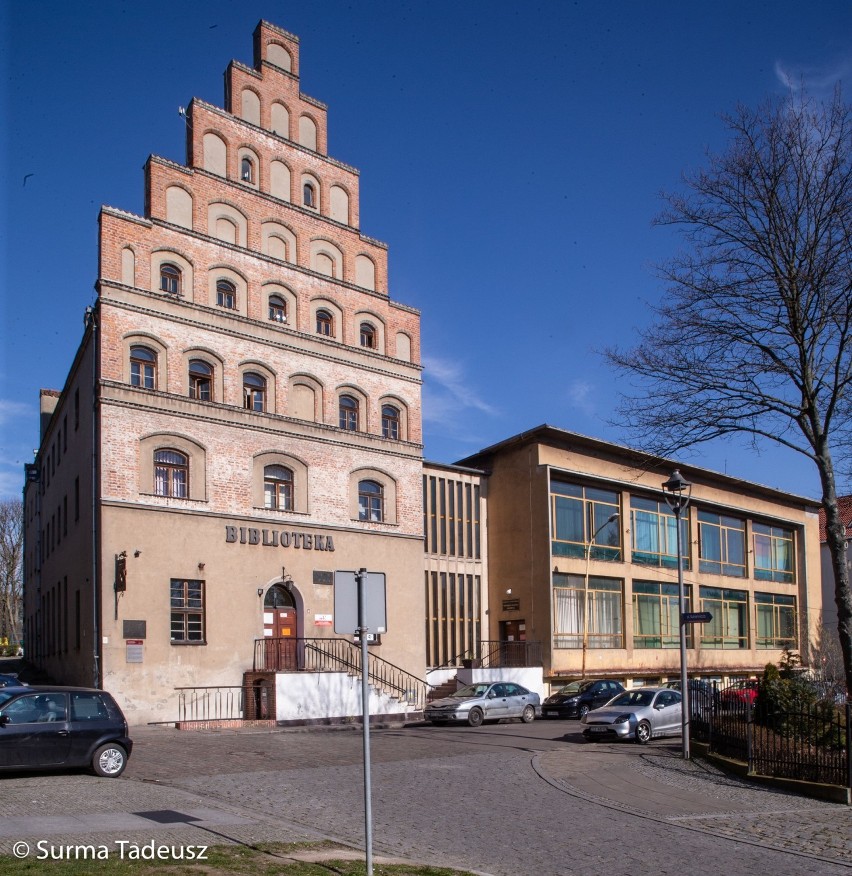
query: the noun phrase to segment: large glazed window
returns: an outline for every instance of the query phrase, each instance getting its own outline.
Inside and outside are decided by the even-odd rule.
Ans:
[[[699,542],[699,571],[737,577],[745,577],[746,571],[745,542],[745,524],[742,520],[702,510],[698,510]]]
[[[177,498],[186,498],[189,494],[189,461],[186,455],[176,450],[170,449],[162,449],[154,452],[154,491],[156,495]]]
[[[712,620],[702,624],[701,648],[728,649],[748,649],[748,595],[746,591],[718,588],[700,587],[701,610],[712,613]]]
[[[634,647],[646,649],[679,648],[679,627],[680,619],[679,591],[677,583],[633,581],[633,629]],[[689,606],[689,595],[687,587],[686,599]]]
[[[170,638],[172,644],[205,644],[205,582],[200,580],[170,579],[171,630]]]
[[[622,616],[623,592],[623,582],[617,579],[589,576],[587,585],[583,576],[554,573],[553,574],[553,636],[555,648],[582,649],[623,648],[623,620]]]
[[[678,565],[677,546],[677,528],[676,519],[672,511],[665,502],[633,496],[631,501],[632,559],[634,563],[676,569]],[[688,511],[681,519],[681,542],[683,546],[684,568],[689,569]]]
[[[619,494],[613,491],[552,480],[551,485],[551,508],[553,537],[552,552],[554,556],[577,557],[596,559],[620,561],[622,557],[621,546],[621,528],[619,520]]]
[[[752,525],[754,550],[754,578],[761,580],[766,580],[784,583],[795,583],[794,564],[795,551],[792,531],[781,527],[755,523]]]
[[[206,401],[213,401],[213,368],[205,361],[198,359],[192,359],[189,364],[189,397],[199,400]]]
[[[293,510],[293,494],[294,482],[292,470],[282,465],[266,465],[264,469],[264,506],[269,509],[280,510]]]
[[[147,389],[157,389],[157,356],[155,352],[147,347],[135,345],[130,347],[130,369],[131,385]]]
[[[797,645],[796,624],[796,598],[791,595],[773,594],[756,592],[754,596],[756,619],[756,647],[762,649],[781,649],[786,648],[795,649]]]

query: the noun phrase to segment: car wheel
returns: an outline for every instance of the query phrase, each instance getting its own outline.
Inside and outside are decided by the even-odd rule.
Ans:
[[[477,727],[481,726],[484,720],[484,717],[481,709],[477,708],[474,708],[470,710],[468,717],[468,724],[472,727]]]
[[[526,705],[523,710],[521,717],[521,720],[525,723],[531,723],[535,718],[535,710],[534,706],[530,705]]]
[[[119,744],[109,743],[99,747],[95,752],[92,759],[92,768],[95,774],[104,777],[119,777],[126,767],[127,755],[125,751]]]
[[[637,725],[635,733],[635,739],[638,744],[646,744],[651,738],[652,732],[650,722],[643,720]]]
[[[590,707],[586,704],[582,704],[579,708],[578,713],[578,717],[581,719],[590,712]]]

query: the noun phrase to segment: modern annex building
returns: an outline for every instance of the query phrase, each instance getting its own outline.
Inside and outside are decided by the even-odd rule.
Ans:
[[[335,630],[334,571],[366,569],[386,574],[387,625],[370,645],[376,711],[405,711],[421,704],[426,680],[452,683],[457,672],[536,669],[539,681],[606,673],[628,682],[674,677],[678,670],[678,617],[674,523],[660,487],[675,465],[544,425],[451,466],[422,460],[419,313],[389,298],[386,246],[359,231],[359,172],[327,155],[327,109],[300,91],[298,38],[263,21],[254,32],[254,66],[230,63],[224,110],[195,99],[186,108],[187,164],[151,157],[145,168],[145,216],[104,207],[100,214],[98,297],[62,392],[41,392],[41,444],[25,485],[25,643],[27,656],[58,682],[102,686],[114,693],[132,723],[206,717],[186,705],[215,702],[216,716],[235,712],[218,700],[252,689],[241,716],[289,721],[360,713],[353,636]],[[680,467],[694,487],[683,530],[691,608],[713,613],[713,623],[692,630],[690,670],[721,679],[758,672],[788,644],[805,652],[820,614],[818,521],[814,502],[697,468]]]
[[[679,676],[679,599],[676,520],[661,487],[678,465],[624,448],[545,425],[505,440],[459,463],[487,474],[489,599],[488,638],[534,642],[541,648],[545,680],[582,676],[614,676],[629,684],[664,680]],[[760,673],[768,662],[778,663],[785,646],[806,654],[822,623],[818,506],[814,501],[688,465],[680,465],[681,474],[691,485],[691,497],[681,522],[687,612],[710,612],[712,621],[691,627],[687,661],[691,674],[722,680]]]
[[[179,689],[241,685],[247,672],[305,665],[304,644],[333,637],[333,572],[365,567],[387,575],[387,627],[370,653],[421,677],[424,656],[420,333],[418,311],[389,299],[386,245],[359,230],[358,170],[327,156],[327,107],[300,91],[298,38],[263,21],[254,32],[254,65],[232,62],[227,69],[224,110],[195,99],[186,108],[187,164],[151,157],[145,166],[145,216],[104,207],[100,214],[98,297],[62,393],[42,393],[42,439],[26,485],[25,625],[29,656],[59,682],[99,684],[116,692],[131,722],[175,719]],[[294,640],[302,645],[269,650],[265,641]]]

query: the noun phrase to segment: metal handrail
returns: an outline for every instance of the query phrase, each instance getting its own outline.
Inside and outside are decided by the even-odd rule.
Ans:
[[[345,671],[352,676],[361,674],[361,656],[360,645],[343,638],[264,638],[255,640],[254,671]],[[428,683],[375,654],[368,653],[367,673],[369,681],[380,690],[405,702],[419,710],[425,706]]]
[[[455,668],[469,660],[476,663],[483,668],[504,668],[509,667],[532,666],[538,667],[543,666],[541,643],[536,641],[481,640],[478,644],[461,652],[435,668],[440,669]]]
[[[179,721],[202,721],[243,718],[245,713],[246,686],[182,687],[174,688],[178,693],[178,709]]]

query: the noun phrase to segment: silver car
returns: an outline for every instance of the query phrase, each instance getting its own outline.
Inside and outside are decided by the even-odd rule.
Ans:
[[[424,713],[424,718],[434,724],[466,723],[473,727],[477,727],[487,720],[499,720],[503,718],[519,718],[526,723],[532,722],[541,710],[539,695],[515,683],[509,682],[481,682],[461,688],[451,695],[427,704]]]
[[[583,734],[588,739],[594,740],[613,736],[620,739],[633,738],[638,744],[646,744],[651,738],[680,734],[682,724],[681,695],[679,691],[663,687],[643,687],[626,691],[618,695],[603,707],[591,711],[580,719],[584,727]]]

